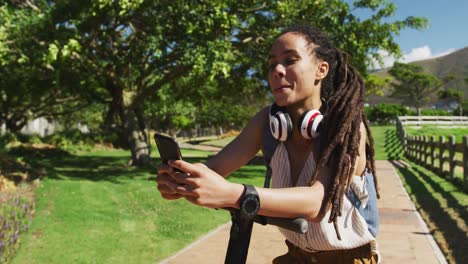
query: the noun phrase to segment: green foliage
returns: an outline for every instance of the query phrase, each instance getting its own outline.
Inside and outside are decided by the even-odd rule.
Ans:
[[[404,104],[415,107],[420,115],[420,109],[428,103],[432,97],[433,94],[437,92],[441,85],[441,81],[435,76],[423,73],[423,70],[421,66],[413,64],[405,64],[396,62],[389,72],[394,78],[396,80],[392,84],[394,89],[392,95],[392,96],[403,100]]]
[[[27,231],[29,230],[30,223],[32,219],[32,215],[34,212],[34,201],[26,196],[22,191],[0,191],[0,263],[9,263],[12,259],[15,253],[19,248]]]
[[[368,119],[370,122],[378,124],[388,124],[394,122],[396,117],[399,116],[408,115],[410,112],[408,108],[400,104],[391,104],[381,103],[383,104],[378,104],[374,106],[369,106],[364,109]]]
[[[28,139],[28,143],[37,144],[43,143],[42,142],[42,140],[40,136],[36,134],[29,136]]]
[[[460,110],[460,106],[456,109],[454,110],[453,115],[459,115],[461,111],[463,116],[468,116],[468,100],[464,100],[461,105],[462,110],[461,108]]]
[[[410,16],[402,20],[398,20],[393,22],[388,22],[388,18],[393,16],[397,8],[395,4],[383,0],[371,1],[366,0],[353,2],[340,0],[320,1],[305,1],[290,0],[284,1],[276,2],[276,7],[272,18],[282,24],[294,24],[299,22],[316,24],[331,35],[338,47],[347,52],[351,55],[351,61],[359,70],[361,74],[366,75],[368,66],[375,60],[379,61],[382,65],[382,57],[378,50],[385,50],[397,56],[402,55],[398,45],[394,40],[394,35],[398,35],[399,31],[405,28],[409,28],[422,29],[428,27],[428,21],[423,18],[419,18]],[[369,18],[362,19],[354,14],[360,11],[369,12]]]
[[[24,143],[38,144],[42,143],[42,140],[39,135],[35,134],[30,135],[18,133],[14,136],[18,139],[19,142]]]
[[[59,131],[54,133],[54,134],[47,136],[42,139],[43,142],[54,145],[59,148],[66,150],[90,150],[97,144],[111,145],[116,139],[115,134],[111,134],[103,132],[84,133],[76,129],[67,129],[69,130]]]
[[[12,131],[17,131],[30,119],[41,116],[55,119],[59,116],[66,116],[61,120],[80,121],[86,116],[91,116],[84,123],[91,127],[104,127],[126,140],[131,131],[145,131],[148,120],[175,131],[192,127],[197,123],[231,127],[241,125],[268,100],[265,78],[266,60],[272,39],[287,25],[300,23],[315,24],[329,34],[339,48],[350,54],[351,63],[365,76],[369,65],[374,60],[381,60],[380,49],[397,56],[401,53],[393,37],[406,28],[423,29],[427,24],[427,19],[411,17],[389,22],[396,9],[396,5],[382,0],[374,1],[283,1],[160,1],[138,0],[113,1],[109,0],[89,1],[40,1],[0,1],[0,109],[0,119]],[[84,111],[94,114],[78,117],[76,113],[86,106],[96,106]],[[371,13],[368,19],[362,19],[353,13],[362,11]],[[155,118],[156,113],[169,115]],[[214,101],[216,106],[206,106]]]
[[[421,111],[421,115],[426,116],[450,116],[453,114],[449,111],[440,109],[422,109]],[[410,115],[418,115],[418,113],[413,111]]]
[[[147,105],[144,107],[148,109],[147,119],[147,123],[154,129],[162,131],[171,131],[173,135],[177,134],[177,131],[181,129],[186,129],[194,126],[197,114],[197,108],[194,103],[189,100],[182,100],[176,97],[171,90],[171,87],[167,85],[159,90],[153,102],[147,101]]]
[[[12,143],[16,143],[18,140],[18,139],[14,133],[8,132],[3,133],[5,134],[0,135],[0,151],[6,149],[8,145]]]
[[[366,89],[366,96],[374,95],[383,96],[383,90],[391,81],[392,80],[388,77],[383,78],[375,74],[369,74],[366,79],[365,81]]]
[[[68,83],[63,80],[69,79],[62,75],[69,65],[61,64],[63,60],[61,52],[60,37],[63,33],[55,24],[50,14],[53,8],[44,1],[27,1],[24,7],[20,2],[2,1],[0,5],[0,68],[0,105],[2,109],[0,113],[0,121],[5,123],[9,130],[15,132],[20,130],[28,121],[38,117],[50,117],[72,111],[81,105],[82,101],[78,100],[73,88],[79,87],[80,82],[74,80]]]
[[[439,91],[439,95],[438,93],[440,99],[457,99],[457,101],[459,101],[463,99],[463,93],[464,92],[453,89],[445,89],[447,90]]]

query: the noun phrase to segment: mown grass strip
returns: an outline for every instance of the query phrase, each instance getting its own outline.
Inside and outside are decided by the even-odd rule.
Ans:
[[[117,150],[88,152],[77,155],[34,158],[35,164],[45,167],[50,172],[37,189],[36,214],[30,229],[12,263],[154,263],[169,256],[218,226],[229,221],[229,212],[221,210],[213,210],[194,206],[184,200],[168,201],[162,199],[156,189],[154,166],[142,169],[127,167],[128,152]],[[263,166],[247,166],[234,174],[233,181],[244,182],[256,185],[263,185]],[[211,153],[189,150],[181,150],[189,162],[203,161]],[[155,158],[153,164],[159,163]]]

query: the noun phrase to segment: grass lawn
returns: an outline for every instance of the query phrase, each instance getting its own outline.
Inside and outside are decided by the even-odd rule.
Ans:
[[[33,163],[46,167],[49,173],[36,190],[36,213],[30,230],[21,243],[21,247],[11,263],[154,263],[169,256],[221,224],[230,220],[228,211],[207,209],[194,206],[182,200],[168,202],[161,198],[155,187],[155,171],[153,167],[138,169],[125,166],[129,156],[128,151],[111,150],[83,153],[76,155],[61,155],[53,157],[34,158]],[[236,173],[236,180],[256,185],[263,185],[263,166],[248,166]],[[183,154],[191,162],[202,160],[210,153],[182,149]]]
[[[444,136],[447,143],[449,136],[454,135],[456,139],[455,140],[456,143],[462,143],[463,137],[463,136],[468,135],[468,128],[440,128],[432,126],[424,126],[421,128],[409,127],[405,128],[405,131],[411,136],[434,136],[436,137],[436,141],[439,141],[439,136]]]
[[[229,136],[231,137],[225,137],[221,139],[215,139],[204,141],[203,142],[204,146],[205,145],[213,146],[222,147],[226,145],[232,141],[235,137],[233,136]]]
[[[21,242],[21,247],[11,263],[155,263],[171,255],[218,226],[229,221],[229,214],[222,210],[212,210],[194,206],[182,200],[166,201],[161,198],[155,187],[155,165],[147,168],[132,168],[125,165],[129,158],[129,152],[118,150],[97,150],[89,152],[82,152],[74,155],[68,154],[29,153],[22,158],[37,166],[45,167],[49,173],[36,190],[36,213],[30,230]],[[404,185],[428,224],[434,236],[448,258],[453,259],[458,263],[466,263],[464,255],[468,250],[466,241],[468,196],[444,179],[408,161],[410,168],[402,168],[398,170]],[[371,126],[377,160],[395,160],[404,159],[394,126]],[[243,168],[233,175],[232,181],[262,186],[265,170],[263,166],[250,165]],[[182,149],[182,156],[190,162],[202,161],[212,153]],[[221,146],[233,138],[227,138],[220,141],[212,141],[208,144]],[[153,164],[158,164],[157,151],[155,151]]]

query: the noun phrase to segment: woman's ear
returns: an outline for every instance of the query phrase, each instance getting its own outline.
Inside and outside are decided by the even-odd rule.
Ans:
[[[320,61],[318,64],[318,66],[316,74],[316,79],[318,80],[322,80],[327,76],[329,68],[329,66],[328,62],[324,61]]]

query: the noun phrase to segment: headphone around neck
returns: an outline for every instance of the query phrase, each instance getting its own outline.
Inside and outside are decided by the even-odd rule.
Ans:
[[[269,112],[270,130],[274,138],[281,141],[285,141],[292,135],[293,129],[291,118],[287,112],[285,107],[279,107],[275,103],[270,106]],[[320,132],[321,128],[321,121],[323,120],[323,116],[319,110],[314,109],[306,111],[302,114],[299,120],[298,127],[301,134],[304,138],[309,139],[317,138]]]

